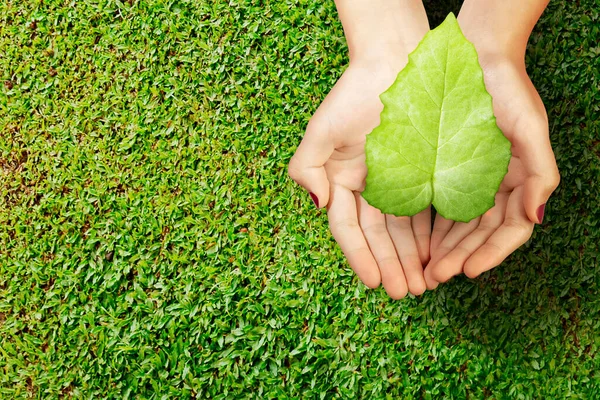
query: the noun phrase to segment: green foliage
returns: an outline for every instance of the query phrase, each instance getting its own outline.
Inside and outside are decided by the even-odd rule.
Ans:
[[[486,90],[475,47],[463,36],[455,16],[451,13],[441,25],[427,33],[417,48],[409,56],[408,64],[399,74],[394,84],[380,96],[384,107],[381,116],[381,123],[367,137],[365,150],[368,173],[363,197],[373,206],[385,213],[400,216],[413,216],[433,204],[437,212],[448,219],[466,222],[481,215],[494,205],[494,197],[508,169],[512,146],[497,126],[493,112],[492,99]]]
[[[598,371],[600,315],[599,285],[600,199],[600,90],[600,18],[598,1],[552,2],[531,38],[526,64],[548,108],[553,144],[563,179],[557,193],[549,200],[545,224],[537,228],[532,240],[502,266],[476,280],[457,279],[418,299],[392,302],[382,289],[367,291],[352,273],[328,232],[326,216],[315,211],[309,196],[286,177],[286,166],[310,116],[342,72],[347,61],[343,34],[332,1],[91,1],[0,1],[0,398],[192,398],[472,398],[596,398],[600,388]]]

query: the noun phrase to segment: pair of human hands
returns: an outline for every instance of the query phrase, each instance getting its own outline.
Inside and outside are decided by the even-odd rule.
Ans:
[[[289,165],[289,174],[295,181],[308,190],[318,208],[327,207],[330,229],[352,268],[365,285],[374,288],[382,284],[390,297],[400,299],[411,293],[417,296],[462,273],[472,278],[495,267],[531,237],[535,223],[542,223],[545,204],[559,182],[559,176],[549,139],[548,124],[545,108],[526,71],[524,60],[486,44],[494,40],[472,40],[477,48],[487,90],[491,94],[498,125],[512,144],[512,155],[508,171],[495,198],[495,206],[483,215],[467,223],[454,222],[437,215],[432,228],[430,208],[412,217],[385,215],[367,203],[361,196],[367,173],[364,148],[367,134],[380,123],[379,117],[383,107],[378,96],[389,87],[408,60],[408,56],[429,29],[426,17],[420,15],[405,34],[401,45],[395,42],[394,51],[385,51],[385,45],[363,57],[351,54],[350,64],[309,122],[305,135]],[[481,28],[470,29],[477,22],[465,21],[459,13],[458,21],[469,40],[469,31],[481,32]]]

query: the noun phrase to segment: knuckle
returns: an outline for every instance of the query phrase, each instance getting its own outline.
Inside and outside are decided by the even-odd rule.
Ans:
[[[504,253],[505,251],[505,249],[495,243],[486,243],[485,245],[487,248],[492,250],[496,252],[497,253]]]
[[[524,223],[524,222],[519,219],[513,218],[507,218],[504,223],[505,226],[517,230],[520,234],[524,234],[531,230],[530,226],[531,224]]]
[[[524,131],[537,132],[543,133],[548,130],[548,119],[546,113],[539,113],[533,117],[519,120],[520,126]]]
[[[402,260],[406,261],[404,263],[407,267],[408,268],[412,267],[413,269],[422,267],[419,255],[411,251],[404,254],[403,252],[402,259]]]
[[[556,189],[560,183],[561,177],[560,179],[560,174],[557,172],[559,171],[555,171],[550,175],[549,180],[549,186],[550,186],[552,190]]]
[[[344,253],[346,256],[346,257],[350,259],[351,258],[357,254],[366,253],[370,252],[370,250],[368,247],[364,246],[361,246],[356,248],[345,251]]]
[[[435,251],[435,254],[436,256],[445,255],[452,251],[452,248],[448,246],[444,245],[445,246],[440,245]]]
[[[346,218],[336,221],[330,221],[329,226],[332,233],[339,233],[357,228],[359,225],[357,220],[352,218]]]
[[[436,224],[435,224],[432,230],[432,236],[434,235],[443,236],[452,228],[448,226],[439,226]]]
[[[460,242],[457,246],[453,252],[453,257],[454,255],[456,260],[457,259],[465,261],[473,252],[473,250],[467,246],[464,242]]]
[[[391,255],[387,255],[378,259],[377,262],[380,267],[383,268],[387,266],[395,265],[399,264],[399,258]]]
[[[502,221],[501,220],[494,224],[490,224],[486,223],[487,224],[481,224],[474,233],[481,233],[487,235],[489,235],[494,231],[500,227],[502,223]]]
[[[536,118],[532,120],[531,125],[531,129],[543,132],[548,130],[548,127],[549,121],[546,113],[540,113]]]
[[[400,217],[388,216],[387,223],[388,227],[399,230],[406,229],[410,229],[411,227],[410,217]]]
[[[385,225],[383,224],[375,224],[364,227],[363,226],[363,231],[366,237],[367,236],[375,236],[375,237],[383,235],[387,233],[387,229]]]

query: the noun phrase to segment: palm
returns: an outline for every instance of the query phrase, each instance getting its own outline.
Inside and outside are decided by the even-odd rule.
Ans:
[[[366,176],[366,172],[364,146],[367,134],[371,132],[379,123],[379,116],[383,107],[378,96],[393,83],[395,73],[390,70],[383,70],[375,71],[367,68],[350,66],[344,73],[319,108],[311,122],[325,127],[323,134],[328,134],[334,143],[335,149],[325,166],[330,183],[342,186],[353,191],[360,191]]]

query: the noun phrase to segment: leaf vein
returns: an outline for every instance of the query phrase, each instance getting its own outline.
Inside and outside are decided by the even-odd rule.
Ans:
[[[377,143],[381,146],[396,153],[405,160],[408,164],[413,166],[425,173],[429,175],[429,174],[432,174],[428,171],[423,170],[422,168],[415,164],[411,162],[398,150],[390,146],[385,146],[375,138],[374,138]]]

